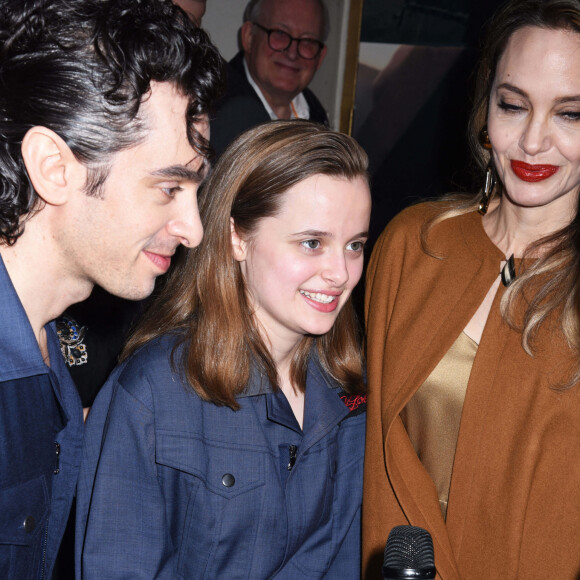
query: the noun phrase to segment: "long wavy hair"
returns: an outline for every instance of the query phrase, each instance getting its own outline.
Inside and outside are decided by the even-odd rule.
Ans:
[[[501,300],[501,313],[509,325],[522,333],[522,346],[528,354],[533,355],[533,340],[543,323],[554,315],[560,317],[562,331],[571,349],[580,350],[578,311],[580,263],[580,205],[573,219],[569,225],[531,244],[524,254],[526,265],[512,284],[508,287]],[[471,149],[483,182],[486,169],[491,159],[491,152],[483,147],[480,141],[480,133],[485,126],[488,114],[490,94],[498,64],[512,35],[524,27],[536,27],[551,30],[564,30],[577,33],[580,42],[580,0],[512,0],[498,10],[488,25],[482,47],[482,51],[475,81],[474,103],[469,124],[468,136]],[[449,218],[476,210],[483,191],[474,195],[447,195],[448,208],[427,224],[423,231],[423,247],[428,251],[428,232],[436,224]],[[495,196],[502,196],[505,187],[496,174]],[[526,304],[523,316],[517,315],[516,304]],[[568,386],[580,380],[580,367]]]
[[[177,346],[184,346],[179,357],[173,356],[174,366],[182,369],[188,382],[202,399],[237,409],[236,395],[242,392],[248,383],[252,365],[256,365],[276,389],[280,385],[276,366],[260,333],[259,324],[254,315],[239,262],[235,260],[231,240],[231,217],[239,236],[250,241],[261,219],[277,215],[287,189],[311,176],[324,175],[352,180],[360,177],[367,179],[368,160],[364,151],[352,138],[308,122],[296,121],[275,121],[249,130],[234,141],[220,158],[212,175],[200,191],[199,206],[205,232],[201,246],[187,251],[186,262],[175,268],[125,348],[123,359],[146,343],[166,333],[177,332],[180,338]],[[350,297],[340,312],[332,329],[322,336],[304,336],[296,350],[290,368],[291,380],[296,387],[304,391],[308,361],[314,347],[322,367],[350,394],[363,391],[361,349],[357,318]]]

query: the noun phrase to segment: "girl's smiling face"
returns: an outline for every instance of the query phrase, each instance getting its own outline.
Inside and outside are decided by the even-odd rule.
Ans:
[[[305,334],[320,335],[329,331],[361,276],[363,267],[363,250],[368,234],[371,200],[368,182],[361,177],[351,180],[323,175],[313,175],[294,186],[285,193],[279,212],[275,216],[262,219],[250,240],[243,240],[233,230],[232,241],[235,257],[240,262],[248,293],[265,336],[274,349],[287,350],[297,344]]]

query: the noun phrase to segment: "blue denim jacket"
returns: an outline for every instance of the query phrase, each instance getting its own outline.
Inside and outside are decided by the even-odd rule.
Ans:
[[[54,324],[47,325],[46,329],[51,368],[45,365],[32,329],[0,257],[0,572],[0,578],[7,580],[49,579],[64,532],[74,495],[80,460],[83,424],[81,403],[62,356]]]
[[[338,389],[314,359],[310,363],[306,385],[304,425],[301,431],[285,397],[256,375],[238,400],[241,408],[237,411],[201,400],[171,369],[170,356],[173,340],[166,338],[140,350],[103,388],[89,416],[77,507],[78,553],[82,547],[82,578],[183,579],[268,579],[357,579],[360,574],[360,517],[366,405],[342,399]]]

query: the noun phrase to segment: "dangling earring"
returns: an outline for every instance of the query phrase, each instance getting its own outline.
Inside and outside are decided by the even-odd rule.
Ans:
[[[481,215],[485,215],[487,212],[489,204],[495,184],[495,179],[493,173],[491,157],[486,172],[486,177],[483,195],[479,204],[478,211]],[[479,133],[478,138],[480,145],[486,150],[491,151],[492,147],[487,130],[487,125],[484,125]]]
[[[481,130],[478,136],[478,139],[480,144],[483,148],[487,150],[491,150],[492,148],[487,129],[487,125],[484,125]]]
[[[495,179],[493,173],[492,161],[489,162],[486,172],[486,176],[484,189],[483,194],[478,207],[478,212],[482,215],[486,215],[488,208],[492,195],[495,184]]]

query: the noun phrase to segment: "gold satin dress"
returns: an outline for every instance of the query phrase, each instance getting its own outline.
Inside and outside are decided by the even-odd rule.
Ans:
[[[478,346],[476,342],[462,332],[423,384],[408,403],[401,413],[401,417],[416,453],[434,482],[438,493],[439,501],[444,518],[446,517],[453,465],[465,396],[471,370]]]

